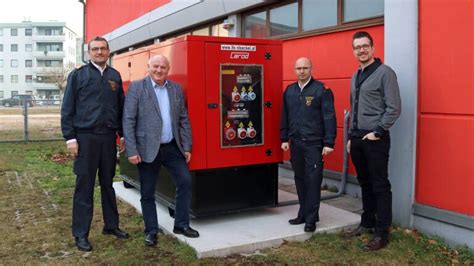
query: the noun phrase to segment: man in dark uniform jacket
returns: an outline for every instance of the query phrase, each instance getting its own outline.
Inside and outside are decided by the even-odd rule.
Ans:
[[[312,65],[310,59],[303,57],[296,60],[295,69],[298,81],[288,86],[284,93],[280,130],[281,148],[286,152],[290,147],[291,164],[294,171],[294,176],[300,207],[296,218],[289,220],[291,225],[305,224],[304,232],[315,232],[316,224],[319,220],[319,212],[321,193],[320,189],[323,176],[323,156],[327,155],[333,151],[336,135],[336,119],[334,107],[334,98],[331,90],[326,88],[323,83],[311,77]]]
[[[92,250],[88,237],[93,214],[93,197],[95,181],[97,170],[101,189],[101,198],[104,223],[103,234],[114,235],[119,238],[128,238],[128,234],[119,229],[119,220],[115,193],[112,183],[115,173],[117,147],[116,142],[117,134],[121,136],[122,128],[121,122],[124,98],[121,76],[117,71],[106,64],[109,57],[109,48],[108,43],[103,37],[96,37],[88,44],[88,52],[91,58],[90,63],[71,72],[69,76],[61,110],[61,126],[63,135],[66,140],[68,151],[75,156],[74,167],[74,172],[77,176],[73,202],[72,232],[78,249],[84,251]]]

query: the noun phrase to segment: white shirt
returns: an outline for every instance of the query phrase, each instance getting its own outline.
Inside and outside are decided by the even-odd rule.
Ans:
[[[302,91],[307,84],[311,81],[311,78],[309,78],[308,81],[306,81],[302,86],[299,82],[298,80],[298,86],[300,87],[301,91]]]

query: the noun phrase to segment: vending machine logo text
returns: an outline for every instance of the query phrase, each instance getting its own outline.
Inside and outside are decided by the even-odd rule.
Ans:
[[[249,59],[250,54],[247,52],[233,52],[230,54],[230,58],[233,59]]]

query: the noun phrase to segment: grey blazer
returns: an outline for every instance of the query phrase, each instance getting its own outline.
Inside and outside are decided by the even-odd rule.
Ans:
[[[162,126],[162,120],[158,101],[151,82],[151,78],[147,75],[143,80],[133,81],[130,86],[126,95],[123,116],[123,129],[125,144],[125,153],[127,157],[139,155],[143,161],[149,163],[153,162],[159,152]],[[185,99],[180,85],[172,81],[168,80],[167,85],[167,89],[170,102],[172,127],[173,136],[181,152],[184,157],[184,152],[190,152],[192,147],[192,141],[191,128],[185,103]]]

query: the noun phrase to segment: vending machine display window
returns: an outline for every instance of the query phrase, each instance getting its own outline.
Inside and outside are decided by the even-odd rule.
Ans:
[[[220,85],[221,97],[221,126],[222,130],[221,135],[221,146],[224,148],[261,145],[264,143],[263,136],[263,114],[262,110],[263,104],[263,65],[220,64],[220,69],[221,87]]]

